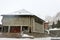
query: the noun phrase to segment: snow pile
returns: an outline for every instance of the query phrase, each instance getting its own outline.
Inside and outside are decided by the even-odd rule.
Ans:
[[[48,37],[44,38],[36,38],[32,39],[28,38],[0,38],[0,40],[51,40],[51,37]]]
[[[44,30],[48,32],[49,35],[51,30],[52,31],[60,30],[60,28],[52,28],[54,29]]]
[[[56,28],[52,29],[49,29],[49,31],[52,30],[60,30],[60,28]]]
[[[22,37],[34,37],[27,34],[23,34]]]

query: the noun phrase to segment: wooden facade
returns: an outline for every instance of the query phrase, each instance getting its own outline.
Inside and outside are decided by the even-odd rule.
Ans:
[[[44,24],[43,26],[44,21],[45,20],[43,20],[38,17],[34,15],[2,15],[3,17],[2,22],[3,28],[3,32],[12,33],[22,33],[20,32],[25,31],[26,33],[26,31],[31,33],[31,32],[44,33]],[[5,30],[6,30],[6,31],[5,32]]]

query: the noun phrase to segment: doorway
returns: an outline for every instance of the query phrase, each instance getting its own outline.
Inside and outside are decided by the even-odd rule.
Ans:
[[[22,29],[23,33],[27,33],[28,31],[28,26],[22,26]]]

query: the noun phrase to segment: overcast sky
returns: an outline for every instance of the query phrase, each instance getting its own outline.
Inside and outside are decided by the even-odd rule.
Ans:
[[[21,9],[25,9],[30,12],[35,14],[40,17],[40,18],[45,19],[45,16],[53,16],[57,14],[58,11],[59,13],[60,9],[60,0],[0,0],[0,14],[4,13],[2,14],[7,13],[8,13],[16,11]]]

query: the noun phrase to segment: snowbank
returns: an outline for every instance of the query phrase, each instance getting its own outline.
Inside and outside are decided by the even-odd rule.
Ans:
[[[46,37],[48,38],[36,38],[32,39],[28,38],[0,38],[0,40],[51,40],[51,37]]]

